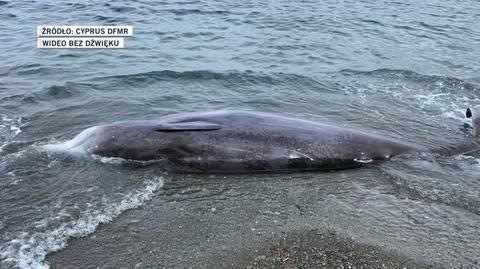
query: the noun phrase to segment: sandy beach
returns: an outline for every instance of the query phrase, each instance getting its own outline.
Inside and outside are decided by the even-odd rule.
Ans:
[[[328,206],[329,202],[315,195],[324,192],[331,192],[339,182],[334,179],[334,173],[330,173],[332,181],[310,188],[300,182],[295,189],[295,179],[287,175],[281,180],[270,179],[266,176],[260,176],[256,181],[244,181],[241,186],[235,186],[235,179],[226,179],[222,176],[204,177],[205,182],[187,177],[181,181],[166,183],[163,190],[144,206],[126,212],[112,223],[100,225],[94,233],[88,236],[69,240],[67,248],[47,256],[48,264],[53,268],[326,268],[442,268],[428,254],[428,250],[406,257],[415,247],[404,247],[416,243],[391,240],[388,244],[375,245],[375,234],[342,212]],[[223,179],[232,188],[220,190],[214,187]]]

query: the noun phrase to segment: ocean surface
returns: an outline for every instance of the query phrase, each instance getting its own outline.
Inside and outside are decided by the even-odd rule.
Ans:
[[[465,108],[480,104],[480,3],[476,1],[372,1],[231,1],[81,1],[2,1],[0,5],[0,268],[49,268],[45,255],[65,248],[69,239],[94,234],[100,224],[113,223],[127,211],[151,203],[168,205],[180,200],[195,201],[202,192],[202,200],[229,201],[233,192],[246,201],[257,204],[256,196],[267,190],[274,194],[266,204],[278,221],[291,219],[281,210],[293,204],[288,193],[296,193],[308,198],[303,212],[311,217],[330,212],[313,224],[346,235],[354,235],[364,243],[380,246],[418,261],[453,268],[480,267],[480,158],[466,156],[442,157],[426,154],[400,157],[382,165],[341,172],[226,176],[213,179],[203,176],[164,174],[159,167],[132,168],[118,160],[90,157],[79,158],[65,152],[51,152],[42,146],[67,141],[88,127],[120,120],[149,119],[172,113],[227,109],[259,110],[350,127],[425,145],[450,145],[472,136],[465,114]],[[124,49],[36,49],[36,25],[134,25],[134,36],[126,39]],[[267,231],[277,225],[268,222],[261,227]],[[263,188],[253,188],[258,180]],[[129,242],[133,245],[147,242]]]

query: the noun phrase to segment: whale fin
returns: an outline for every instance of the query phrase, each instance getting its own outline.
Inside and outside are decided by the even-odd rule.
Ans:
[[[467,118],[471,118],[473,127],[473,132],[474,136],[480,136],[480,105],[478,105],[471,108],[467,108],[466,112],[466,116]]]
[[[192,121],[188,122],[166,123],[154,127],[154,131],[161,132],[175,132],[196,131],[211,131],[221,129],[221,125],[213,123],[202,121]]]
[[[472,116],[472,112],[470,108],[467,108],[466,112],[466,116],[467,118],[471,118]]]

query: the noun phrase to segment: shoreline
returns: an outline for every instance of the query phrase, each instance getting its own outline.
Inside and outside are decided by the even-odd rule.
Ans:
[[[427,251],[422,252],[414,242],[403,242],[387,235],[379,235],[352,216],[349,212],[331,205],[326,196],[317,197],[319,191],[329,191],[329,187],[341,184],[338,177],[322,184],[313,179],[315,186],[306,181],[297,183],[293,180],[277,179],[268,180],[266,176],[239,183],[233,179],[213,178],[187,178],[182,181],[171,181],[149,201],[140,207],[126,211],[110,223],[98,226],[95,232],[85,237],[69,239],[67,248],[51,253],[45,259],[51,268],[311,268],[317,267],[386,268],[438,268],[444,266]],[[290,190],[289,198],[284,197],[285,190]]]

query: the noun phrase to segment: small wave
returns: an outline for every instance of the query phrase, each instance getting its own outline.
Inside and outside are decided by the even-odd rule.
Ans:
[[[106,77],[109,78],[124,80],[132,80],[137,82],[141,82],[149,79],[158,80],[172,80],[170,79],[179,80],[220,80],[237,79],[242,77],[255,78],[262,78],[262,76],[257,75],[250,71],[247,71],[243,73],[235,72],[221,73],[203,70],[187,71],[182,72],[178,72],[170,70],[164,70],[160,71],[154,71],[143,73],[132,74],[126,75],[121,75]],[[265,78],[269,78],[269,76],[264,76]]]
[[[163,9],[165,10],[160,10],[162,11],[171,13],[177,15],[188,15],[192,14],[207,15],[222,15],[231,14],[231,12],[224,10],[209,10],[191,9]]]
[[[100,15],[96,15],[95,17],[94,15],[94,19],[98,21],[106,21],[110,19],[112,19],[112,18]]]
[[[88,7],[87,5],[80,3],[68,3],[67,5],[71,6],[76,9],[84,9]]]
[[[368,24],[372,24],[381,26],[385,26],[385,24],[376,20],[370,19],[361,19],[360,21],[364,22]]]
[[[49,101],[52,99],[61,99],[81,96],[92,89],[92,84],[81,83],[67,82],[63,85],[54,85],[46,88],[41,91],[35,93],[34,95],[35,99]]]
[[[22,233],[0,247],[0,256],[8,266],[12,267],[27,268],[37,268],[39,269],[48,268],[48,265],[44,263],[44,259],[48,253],[60,250],[66,246],[69,238],[85,236],[95,231],[96,227],[100,224],[111,222],[114,219],[127,210],[135,208],[152,199],[155,194],[164,184],[164,179],[161,177],[154,177],[153,179],[146,181],[141,189],[128,193],[120,202],[112,203],[101,209],[90,210],[83,213],[76,220],[61,224],[60,226],[46,232],[29,234],[30,233]]]
[[[21,133],[21,119],[14,119],[10,118],[6,115],[2,114],[0,114],[0,154],[3,150],[3,148],[11,142],[12,142],[13,138],[17,136],[17,135]]]
[[[40,64],[26,64],[22,65],[17,65],[10,68],[4,73],[0,75],[1,76],[5,76],[18,75],[22,76],[27,75],[45,75],[57,73],[59,72],[59,69],[45,66]]]
[[[161,70],[142,73],[101,77],[95,79],[104,83],[109,79],[124,84],[131,84],[138,88],[140,85],[154,83],[158,81],[162,81],[183,80],[187,81],[191,80],[200,81],[219,81],[223,83],[238,85],[252,84],[253,85],[263,84],[272,85],[278,85],[284,83],[301,83],[301,85],[313,85],[320,84],[319,82],[309,77],[296,74],[282,73],[274,73],[268,74],[261,72],[254,72],[249,70],[242,72],[234,71],[218,72],[203,70],[186,71],[180,72],[169,70]],[[108,83],[110,90],[111,88],[111,83]]]
[[[16,71],[29,70],[37,68],[41,68],[43,66],[40,64],[26,64],[24,65],[19,65],[12,67],[9,69],[4,73],[0,74],[0,76],[7,76],[11,74]]]
[[[68,82],[63,85],[56,85],[50,86],[38,91],[22,94],[15,94],[3,97],[0,100],[6,102],[13,102],[11,103],[19,102],[32,104],[42,101],[50,102],[59,99],[80,98],[78,97],[84,98],[85,94],[92,90],[93,86],[89,84],[76,83]]]
[[[136,12],[136,8],[132,7],[122,6],[119,6],[115,7],[111,7],[111,10],[118,13]]]
[[[340,71],[343,75],[361,76],[374,77],[392,79],[401,79],[401,80],[436,84],[441,87],[451,87],[458,88],[466,90],[470,92],[475,92],[480,91],[480,86],[463,80],[458,78],[446,76],[434,75],[427,75],[418,73],[414,71],[409,70],[395,69],[383,68],[370,71],[361,71],[350,69],[344,69]]]
[[[0,14],[0,18],[5,19],[9,19],[16,18],[17,16],[17,15],[9,13],[7,14]]]
[[[395,161],[384,164],[380,167],[387,174],[391,184],[396,187],[398,192],[416,198],[428,199],[430,201],[440,203],[465,210],[475,214],[480,215],[478,193],[479,182],[473,175],[477,174],[480,170],[480,159],[470,156],[465,156],[461,155],[447,158],[436,157],[432,155],[424,154],[420,154],[412,158],[399,157]],[[456,179],[446,181],[445,178]]]

